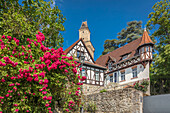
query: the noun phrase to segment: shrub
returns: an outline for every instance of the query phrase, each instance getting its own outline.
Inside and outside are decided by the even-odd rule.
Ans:
[[[134,88],[143,92],[146,92],[148,90],[149,82],[148,80],[143,80],[140,84],[139,81],[134,83],[133,86]]]
[[[101,91],[100,89],[100,93],[107,92],[107,90],[106,89],[102,89]]]
[[[87,112],[95,113],[97,109],[96,104],[92,101],[90,101],[87,106]]]
[[[3,112],[47,112],[51,113],[54,109],[55,105],[55,101],[58,101],[58,107],[62,107],[64,111],[62,112],[76,111],[79,107],[81,95],[78,89],[83,84],[79,82],[79,80],[83,81],[85,78],[78,77],[77,70],[80,65],[75,61],[74,61],[73,57],[69,57],[64,53],[62,47],[56,50],[52,48],[50,49],[44,46],[42,43],[45,39],[44,35],[40,31],[36,36],[36,40],[27,39],[26,46],[21,45],[18,39],[7,36],[7,37],[3,35],[0,39],[0,71],[0,113]]]

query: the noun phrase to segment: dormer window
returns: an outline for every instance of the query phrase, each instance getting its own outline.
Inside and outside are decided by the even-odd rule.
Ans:
[[[122,60],[126,59],[128,56],[129,55],[124,55],[122,58]]]
[[[109,71],[112,71],[112,63],[110,61],[108,65]]]

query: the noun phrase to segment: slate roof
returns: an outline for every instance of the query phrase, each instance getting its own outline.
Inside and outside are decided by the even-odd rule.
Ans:
[[[97,59],[95,63],[103,66],[107,66],[106,65],[108,58],[108,57],[112,57],[112,58],[116,59],[116,60],[115,64],[131,58],[137,55],[137,51],[138,47],[143,45],[146,44],[154,44],[150,38],[147,32],[148,31],[144,31],[143,36],[123,46],[105,55],[101,56]],[[129,54],[128,58],[123,60],[121,60],[123,55],[127,55],[125,54]]]

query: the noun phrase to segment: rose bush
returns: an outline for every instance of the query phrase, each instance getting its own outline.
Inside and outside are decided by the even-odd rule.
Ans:
[[[149,77],[148,80],[144,80],[143,78],[143,80],[140,84],[139,81],[134,83],[133,86],[134,88],[143,92],[146,92],[148,90],[149,82]]]
[[[63,108],[63,112],[72,112],[78,110],[81,99],[80,88],[82,84],[78,81],[86,79],[81,77],[77,74],[79,70],[76,70],[79,68],[80,64],[75,61],[72,56],[69,57],[64,53],[62,47],[56,50],[52,48],[50,49],[46,47],[42,43],[45,39],[44,35],[40,31],[36,36],[36,40],[32,40],[28,38],[25,46],[20,43],[18,39],[3,35],[0,39],[0,99],[0,113],[5,112],[32,112],[39,113],[37,112],[45,113],[49,112],[50,113],[54,110],[55,102],[57,102],[57,106]]]

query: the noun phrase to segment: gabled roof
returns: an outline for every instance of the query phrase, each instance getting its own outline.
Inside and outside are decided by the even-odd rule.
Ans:
[[[142,38],[139,38],[135,40],[117,49],[107,54],[100,57],[96,60],[96,63],[103,66],[106,66],[106,61],[108,56],[114,57],[116,60],[115,64],[116,63],[119,62],[121,60],[122,56],[123,55],[124,55],[131,52],[131,53],[127,59],[128,59],[134,56],[138,47],[138,46],[140,43]]]
[[[70,46],[64,51],[66,54],[78,43],[81,39],[81,38],[78,40]]]
[[[116,62],[114,63],[119,63],[131,58],[137,56],[137,51],[138,47],[143,45],[146,44],[154,44],[150,38],[146,30],[145,30],[142,37],[139,38],[119,48],[105,55],[99,57],[96,61],[97,64],[104,66],[106,66],[107,61],[108,57],[108,56],[112,57],[116,59]],[[121,61],[122,57],[123,56],[125,55],[128,54],[128,57],[126,59],[122,60]]]
[[[93,62],[95,62],[87,47],[84,42],[82,38],[81,38],[78,40],[65,50],[64,53],[68,54],[70,50],[72,50],[76,44],[79,44],[77,43],[81,41],[86,49],[91,58]]]
[[[108,57],[107,55],[107,59],[105,65],[107,63],[109,59],[112,61],[116,62],[116,59],[114,58],[109,55]]]
[[[144,30],[144,31],[141,42],[140,42],[139,46],[141,46],[147,44],[154,44],[150,38],[146,30]]]

